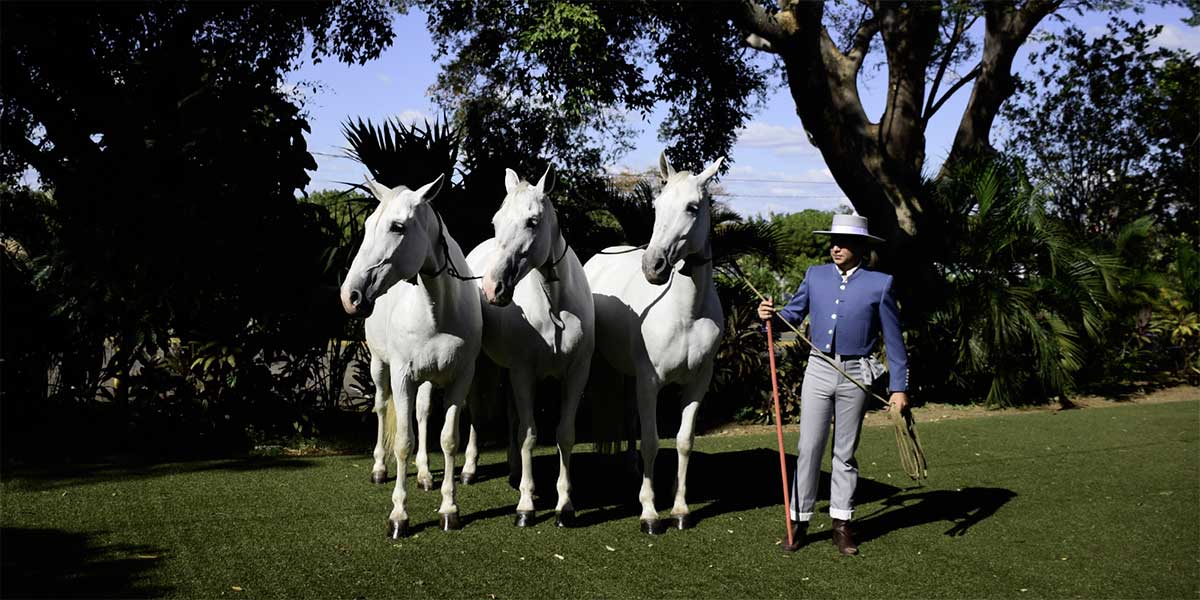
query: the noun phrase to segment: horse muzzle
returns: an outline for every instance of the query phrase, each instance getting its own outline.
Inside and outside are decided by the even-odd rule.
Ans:
[[[670,277],[672,263],[667,256],[665,252],[660,249],[654,248],[647,248],[642,257],[642,267],[643,273],[648,282],[654,285],[661,285],[667,282]]]
[[[493,278],[490,274],[483,278],[482,289],[484,298],[490,305],[504,307],[512,303],[512,297],[513,287],[505,284],[502,279]]]
[[[346,286],[342,286],[340,293],[340,297],[343,308],[348,315],[365,318],[370,316],[373,310],[373,302],[368,299],[365,293],[361,290]]]

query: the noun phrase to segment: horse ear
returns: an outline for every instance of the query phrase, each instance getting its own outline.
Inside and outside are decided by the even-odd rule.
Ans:
[[[381,202],[390,194],[391,189],[373,180],[368,176],[365,180],[365,187],[376,200]]]
[[[675,169],[671,166],[664,150],[660,154],[659,165],[661,177],[665,180],[675,174]]]
[[[718,171],[725,159],[724,157],[720,157],[698,175],[702,183],[707,181],[713,177]]]
[[[506,192],[508,193],[512,193],[520,181],[518,174],[510,168],[506,168],[505,182]]]
[[[556,178],[554,168],[552,163],[547,166],[548,167],[536,186],[542,190],[542,194],[548,194],[553,188]]]
[[[422,203],[427,202],[436,197],[441,190],[444,178],[444,174],[440,174],[435,180],[415,191]]]

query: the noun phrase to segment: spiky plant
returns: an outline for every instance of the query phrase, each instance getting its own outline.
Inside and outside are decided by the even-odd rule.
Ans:
[[[445,119],[408,125],[396,118],[388,120],[377,126],[368,119],[359,118],[353,121],[347,120],[341,128],[349,146],[346,150],[347,155],[365,166],[373,179],[391,188],[402,184],[414,190],[443,174],[449,182],[457,164],[461,135]]]
[[[988,406],[1005,406],[1055,397],[1075,390],[1074,376],[1086,362],[1085,342],[1098,339],[1120,285],[1123,267],[1119,257],[1096,249],[1071,235],[1067,228],[1045,212],[1045,200],[1016,167],[998,162],[964,170],[938,187],[935,198],[953,218],[948,229],[943,259],[936,265],[946,284],[942,302],[916,334],[924,353],[916,368],[950,365],[943,378],[970,397],[982,397]]]

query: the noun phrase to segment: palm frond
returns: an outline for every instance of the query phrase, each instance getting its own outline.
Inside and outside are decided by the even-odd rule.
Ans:
[[[741,256],[753,255],[761,257],[776,266],[788,255],[789,243],[788,237],[782,229],[767,221],[740,221],[722,223],[714,228],[711,239],[714,265],[720,266],[733,263]]]
[[[423,127],[417,124],[407,125],[396,118],[377,126],[369,120],[359,118],[355,121],[347,120],[342,126],[343,134],[349,146],[345,151],[348,156],[364,165],[375,180],[389,187],[403,185],[411,189],[419,187],[443,175],[449,181],[457,162],[461,136],[458,130],[443,118],[432,123],[426,121]]]

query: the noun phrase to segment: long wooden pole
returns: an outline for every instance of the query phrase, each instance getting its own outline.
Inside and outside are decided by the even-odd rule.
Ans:
[[[781,418],[781,411],[779,399],[773,339],[773,334],[771,320],[766,320],[766,327],[768,351],[774,409],[774,418],[778,444],[784,505],[787,542],[790,547],[794,544],[790,511],[789,483],[787,479],[786,456],[784,445]]]

